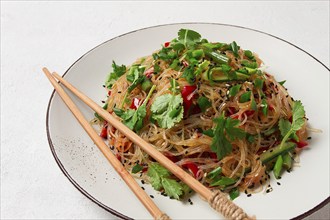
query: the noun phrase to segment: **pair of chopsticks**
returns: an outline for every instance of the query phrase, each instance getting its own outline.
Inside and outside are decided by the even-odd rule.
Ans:
[[[43,68],[43,71],[60,96],[79,122],[113,167],[119,174],[134,193],[153,217],[155,219],[170,219],[166,214],[161,211],[134,179],[117,159],[99,135],[95,131],[57,81],[57,80],[67,88],[97,113],[105,120],[133,142],[177,177],[187,184],[192,189],[200,195],[203,199],[207,200],[211,207],[215,209],[225,217],[229,219],[240,219],[244,220],[251,219],[244,211],[230,200],[229,200],[227,195],[218,190],[214,191],[210,190],[194,178],[179,167],[135,133],[88,97],[79,91],[72,85],[56,73],[51,74],[47,68]]]

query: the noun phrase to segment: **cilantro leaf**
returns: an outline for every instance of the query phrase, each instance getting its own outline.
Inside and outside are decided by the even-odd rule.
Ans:
[[[170,197],[177,199],[178,199],[187,191],[187,186],[181,182],[177,182],[177,181],[171,178],[170,179],[171,174],[168,170],[156,162],[149,164],[147,175],[149,176],[151,184],[152,185],[154,189],[159,190],[164,189],[165,193]]]
[[[166,178],[162,178],[162,180],[161,182],[166,194],[170,197],[172,197],[178,200],[183,193],[182,186],[182,185],[175,180],[174,179]]]
[[[121,76],[126,72],[126,66],[124,65],[118,66],[115,62],[114,60],[112,64],[113,71],[107,77],[105,82],[105,86],[110,89],[117,79]]]
[[[245,131],[237,127],[240,123],[240,121],[236,119],[231,119],[233,118],[229,117],[226,120],[225,127],[226,133],[232,141],[233,140],[237,139],[241,139],[245,138],[246,134]]]
[[[136,110],[130,109],[124,112],[116,110],[115,114],[119,113],[121,118],[123,119],[123,123],[132,130],[136,131],[136,132],[140,130],[143,126],[143,121],[146,115],[146,105],[151,95],[157,86],[153,85],[148,94],[142,105],[137,108]]]
[[[178,38],[179,42],[180,42],[187,48],[192,46],[198,42],[202,41],[201,40],[201,35],[198,33],[192,30],[186,29],[180,29],[178,33]]]
[[[181,121],[183,117],[183,99],[181,95],[182,94],[174,95],[170,94],[166,94],[156,98],[154,102],[151,107],[152,117],[153,119],[157,121],[159,126],[163,128],[169,128],[173,127],[175,123],[177,123]]]
[[[231,144],[225,136],[224,132],[226,131],[224,130],[225,124],[225,120],[223,116],[222,116],[219,118],[215,119],[215,121],[217,124],[217,125],[214,132],[214,136],[212,140],[211,146],[210,146],[212,151],[216,153],[219,160],[220,160],[225,156],[230,153],[231,153],[232,149],[232,145]]]
[[[291,124],[288,120],[280,119],[279,123],[279,127],[281,134],[283,137],[281,144],[281,147],[293,134],[293,136],[295,139],[297,138],[295,134],[296,130],[297,131],[304,125],[305,121],[304,117],[305,115],[305,111],[301,101],[295,101],[293,102],[292,115],[292,122]]]
[[[129,82],[133,82],[132,83],[128,88],[128,91],[129,93],[146,79],[146,76],[142,73],[144,73],[145,67],[137,66],[132,66],[130,69],[129,73],[127,74],[126,78]]]
[[[233,141],[234,140],[238,139],[242,139],[246,137],[246,133],[241,129],[236,126],[238,126],[240,122],[239,120],[230,118],[231,117],[225,118],[224,115],[223,115],[218,118],[214,119],[214,121],[216,125],[214,132],[214,136],[212,140],[211,146],[211,150],[216,153],[219,160],[220,160],[224,157],[232,152],[232,145],[229,140]]]
[[[163,189],[162,188],[162,183],[161,179],[165,177],[169,177],[170,176],[170,172],[165,168],[158,163],[152,163],[150,164],[149,165],[147,175],[149,176],[151,181],[151,185],[152,185],[154,189],[159,190]]]
[[[190,65],[186,68],[185,68],[181,77],[186,79],[187,82],[192,85],[193,84],[194,84],[196,80],[196,76],[194,72],[194,66],[192,65]]]
[[[282,137],[283,137],[290,131],[291,125],[290,121],[288,120],[286,120],[282,118],[280,118],[279,123],[279,127]]]

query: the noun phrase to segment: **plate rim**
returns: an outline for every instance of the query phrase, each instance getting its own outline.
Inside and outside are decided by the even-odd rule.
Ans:
[[[330,72],[330,69],[323,63],[310,53],[296,45],[288,41],[274,35],[270,34],[266,32],[251,28],[237,25],[221,23],[205,22],[180,22],[176,23],[170,23],[151,26],[141,28],[130,31],[119,35],[112,38],[101,43],[89,50],[80,57],[72,64],[69,67],[62,76],[63,77],[69,72],[72,67],[84,57],[97,48],[107,43],[123,36],[148,29],[166,26],[179,25],[199,24],[204,25],[215,25],[231,27],[248,30],[260,33],[274,38],[284,42],[292,46],[305,53],[311,57],[325,68]],[[47,108],[46,119],[46,129],[47,137],[50,149],[55,160],[62,172],[69,180],[75,187],[79,191],[89,199],[96,204],[105,210],[116,216],[126,220],[134,219],[125,215],[111,208],[99,201],[90,194],[84,189],[72,178],[63,165],[57,155],[51,138],[49,126],[49,121],[50,107],[56,90],[53,90],[50,97]],[[311,209],[297,216],[292,218],[292,220],[299,220],[304,218],[319,210],[320,209],[330,202],[330,195],[326,198],[317,205]]]

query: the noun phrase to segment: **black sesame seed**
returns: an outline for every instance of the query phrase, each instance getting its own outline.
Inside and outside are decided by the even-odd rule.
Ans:
[[[119,95],[121,92],[122,91],[118,91]]]
[[[188,199],[188,202],[191,202],[191,199]]]
[[[190,202],[190,205],[193,205],[193,202]]]
[[[308,140],[312,139],[312,137],[307,137]]]
[[[253,195],[251,194],[247,194],[247,197],[251,197]]]
[[[106,102],[102,100],[101,102],[104,103]]]
[[[144,190],[146,189],[144,187],[140,187]]]
[[[145,184],[145,181],[143,180],[140,181],[142,182],[140,183]]]
[[[152,195],[149,196],[152,198],[154,198],[154,196]]]
[[[246,193],[244,194],[248,194],[247,190],[243,191]]]
[[[281,185],[281,183],[279,182],[277,182],[277,185]]]
[[[104,87],[105,89],[105,85],[101,85]]]

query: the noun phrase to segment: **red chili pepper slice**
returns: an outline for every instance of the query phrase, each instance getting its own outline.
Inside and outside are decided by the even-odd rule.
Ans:
[[[189,66],[189,63],[187,61],[183,60],[182,63],[185,67]]]
[[[154,73],[154,67],[149,68],[148,70],[146,70],[144,74],[146,75],[146,77],[150,79],[151,78],[153,73]]]
[[[111,90],[108,91],[108,96],[112,95],[111,94]]]
[[[165,42],[164,45],[164,47],[169,47],[170,43],[171,42]]]
[[[292,141],[295,143],[296,143],[298,148],[303,148],[308,145],[308,142],[306,141],[298,141],[298,142],[294,140]]]
[[[243,113],[244,114],[248,117],[254,114],[255,111],[253,110],[248,110]]]
[[[141,100],[137,98],[134,98],[131,103],[130,108],[130,109],[134,109],[135,110],[139,107],[140,103]]]
[[[199,169],[196,163],[190,162],[188,162],[184,164],[183,163],[182,167],[186,168],[192,173],[195,178],[197,178],[197,173]]]
[[[108,125],[106,121],[105,121],[103,125],[102,129],[100,133],[100,137],[105,138],[103,139],[107,139],[107,133],[108,135],[107,130]]]
[[[184,86],[181,92],[181,94],[183,98],[183,102],[184,110],[185,114],[187,114],[189,110],[192,105],[193,101],[193,98],[196,98],[197,95],[196,94],[192,96],[191,95],[197,88],[197,86],[196,85],[192,85],[190,86]]]

